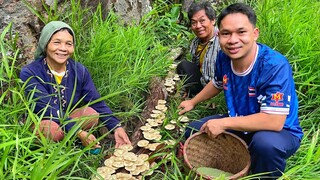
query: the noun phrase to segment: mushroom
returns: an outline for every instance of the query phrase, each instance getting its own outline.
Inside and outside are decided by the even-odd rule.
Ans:
[[[163,112],[159,110],[152,110],[152,113],[157,114],[163,114]],[[158,102],[158,105],[165,105],[163,104],[159,104]]]
[[[137,145],[140,147],[146,147],[149,143],[149,141],[145,140],[142,140],[138,141]]]
[[[138,158],[143,160],[146,161],[149,157],[149,155],[147,154],[140,154],[139,153]]]
[[[163,100],[159,99],[158,101],[158,105],[165,105],[166,104],[166,100]]]
[[[129,144],[125,144],[120,146],[117,148],[125,150],[126,151],[131,151],[133,148],[133,146]]]
[[[126,150],[118,148],[116,148],[114,152],[114,155],[118,157],[121,157],[124,153],[128,152]]]
[[[167,130],[171,130],[175,129],[175,125],[171,124],[167,124],[164,128]]]
[[[180,116],[178,119],[178,121],[183,122],[189,122],[189,118],[186,116]]]
[[[177,64],[174,63],[170,65],[169,68],[172,69],[176,69],[177,65]]]
[[[123,155],[124,160],[130,161],[134,161],[133,162],[137,160],[137,156],[132,152],[128,152]]]
[[[147,131],[153,128],[150,127],[152,126],[147,125],[146,126],[142,126],[139,128],[143,131]]]

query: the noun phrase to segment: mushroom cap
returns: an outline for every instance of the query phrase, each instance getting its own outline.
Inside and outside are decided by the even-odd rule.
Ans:
[[[114,162],[114,156],[111,156],[111,157],[107,159],[104,161],[104,165],[107,167],[112,167],[112,163]]]
[[[180,81],[180,78],[178,77],[173,77],[173,80],[178,81]]]
[[[163,135],[157,134],[156,135],[154,140],[159,141],[161,140],[162,136]]]
[[[118,179],[119,178],[127,178],[128,179],[132,177],[132,175],[127,173],[122,173],[120,172],[116,174],[116,178]]]
[[[132,166],[125,166],[125,168],[127,171],[131,171],[130,172],[135,170],[136,169],[136,165],[134,164],[130,165]]]
[[[124,165],[125,167],[134,165],[134,162],[132,161],[124,160]]]
[[[161,125],[163,123],[163,119],[157,119],[155,120],[157,124],[158,122],[158,125]]]
[[[157,114],[163,114],[163,112],[159,110],[152,110],[152,113]],[[163,105],[161,104],[157,103],[159,104],[157,105]]]
[[[164,128],[168,130],[172,130],[175,129],[175,125],[171,124],[167,124]]]
[[[164,143],[168,145],[175,145],[176,141],[174,140],[165,140]]]
[[[124,156],[122,155],[125,154],[127,151],[123,149],[117,148],[116,148],[114,152],[114,155],[118,157]]]
[[[148,131],[148,130],[152,129],[151,126],[144,125],[146,126],[141,126],[140,129],[144,131]]]
[[[134,161],[133,162],[137,160],[137,155],[136,155],[132,152],[128,152],[123,155],[124,160],[130,161]]]
[[[134,162],[136,166],[140,166],[144,164],[145,161],[143,159],[137,158],[138,159]]]
[[[171,69],[176,69],[177,68],[177,64],[175,63],[172,64],[168,67]]]
[[[160,114],[156,114],[153,113],[149,115],[151,116],[149,117],[156,118],[160,116]]]
[[[148,140],[154,140],[156,138],[156,134],[151,133],[149,132],[145,132],[144,134],[144,138]]]
[[[167,87],[170,87],[174,85],[174,84],[170,82],[166,82],[163,84]]]
[[[138,158],[143,160],[146,161],[149,157],[149,155],[147,154],[140,154],[139,153]]]
[[[155,106],[155,109],[160,110],[163,112],[166,112],[167,108],[165,105],[159,105]]]
[[[125,150],[126,151],[131,151],[133,148],[133,146],[129,144],[125,144],[120,146],[117,148]]]
[[[171,120],[170,123],[172,124],[176,124],[178,122],[175,120]]]
[[[150,122],[146,123],[152,127],[157,127],[159,125],[154,119],[153,121],[148,121]],[[149,129],[149,131],[150,131],[150,130]]]
[[[149,141],[145,140],[142,140],[138,141],[137,145],[140,147],[146,147],[149,143]]]
[[[97,169],[97,173],[100,174],[111,174],[115,172],[115,170],[114,169],[109,167],[103,166],[104,167],[100,167]]]
[[[114,167],[119,168],[124,167],[124,162],[122,161],[114,161],[112,165]]]
[[[156,149],[161,143],[151,143],[146,147],[151,151],[155,151]]]
[[[159,99],[158,101],[158,105],[165,105],[166,104],[166,100],[163,100]]]

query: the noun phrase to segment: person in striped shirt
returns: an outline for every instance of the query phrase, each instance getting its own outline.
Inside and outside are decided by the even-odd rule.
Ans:
[[[218,29],[214,26],[216,17],[215,12],[213,8],[209,2],[200,2],[198,3],[192,3],[188,10],[188,17],[191,24],[191,28],[193,32],[196,36],[192,41],[190,47],[191,61],[187,60],[181,60],[177,67],[177,72],[185,81],[185,93],[184,97],[192,97],[199,93],[208,82],[213,78],[214,72],[214,66],[219,49],[220,50],[218,38]]]

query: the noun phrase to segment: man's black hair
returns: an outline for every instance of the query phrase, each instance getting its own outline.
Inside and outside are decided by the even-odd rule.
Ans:
[[[190,22],[194,14],[201,10],[205,10],[205,13],[207,17],[211,20],[213,20],[217,17],[216,16],[215,12],[210,2],[206,1],[202,1],[204,2],[193,2],[190,6],[188,10],[188,17]]]
[[[230,5],[222,10],[217,19],[217,24],[220,29],[221,22],[227,15],[235,13],[239,13],[243,14],[247,16],[251,24],[255,27],[256,27],[256,25],[257,17],[253,9],[249,6],[243,3],[237,3]]]

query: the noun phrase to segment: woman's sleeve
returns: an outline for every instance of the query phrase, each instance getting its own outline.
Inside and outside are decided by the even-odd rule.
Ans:
[[[28,99],[31,100],[31,99],[35,101],[35,105],[33,111],[35,113],[42,116],[43,114],[43,119],[51,119],[58,123],[59,125],[59,117],[61,112],[59,112],[59,104],[58,97],[54,96],[55,95],[50,92],[50,86],[53,85],[49,82],[45,82],[41,77],[36,75],[32,70],[26,67],[23,67],[20,74],[20,78],[25,84],[25,94]]]
[[[120,122],[116,117],[112,115],[113,113],[109,107],[106,104],[104,100],[102,100],[90,105],[90,106],[98,112],[100,117],[100,121],[110,130],[111,130],[119,126],[120,126]],[[85,72],[83,86],[83,91],[84,102],[88,103],[97,100],[101,97],[96,88],[94,84],[90,74],[87,69],[88,68],[85,68]]]

